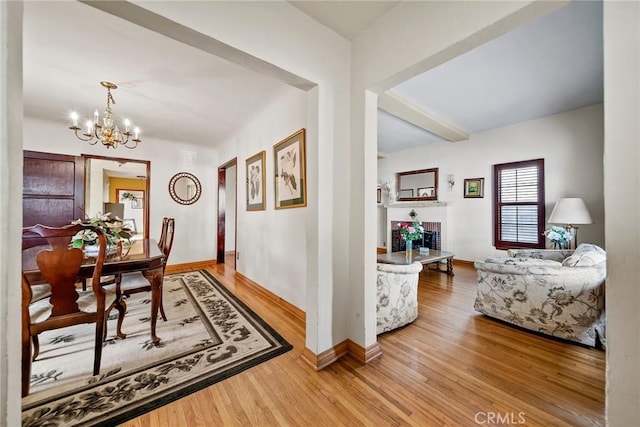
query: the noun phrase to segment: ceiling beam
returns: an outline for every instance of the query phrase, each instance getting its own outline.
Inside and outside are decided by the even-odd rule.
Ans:
[[[305,91],[315,87],[315,83],[238,49],[190,28],[128,1],[101,1],[79,0],[79,2],[120,18],[200,50],[219,57],[268,77],[271,77]]]
[[[439,136],[451,142],[457,142],[469,139],[469,135],[464,132],[432,115],[420,107],[397,95],[388,91],[379,95],[378,102],[378,107],[386,112],[406,121],[414,125]]]

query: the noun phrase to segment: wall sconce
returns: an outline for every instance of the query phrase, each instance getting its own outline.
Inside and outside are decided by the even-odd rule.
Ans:
[[[448,174],[447,177],[447,183],[448,181],[450,191],[452,190],[455,184],[455,176],[452,174]]]
[[[409,214],[409,216],[413,219],[411,220],[415,220],[416,216],[418,215],[416,211],[412,209]]]
[[[396,197],[396,196],[393,183],[389,181],[386,181],[385,183],[381,185],[382,189],[387,195],[388,199],[389,197],[389,202],[391,202],[395,201]]]

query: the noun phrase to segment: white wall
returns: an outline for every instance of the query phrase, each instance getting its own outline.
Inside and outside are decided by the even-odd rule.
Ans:
[[[386,158],[378,160],[378,182],[392,181],[396,172],[439,167],[439,200],[448,204],[447,210],[448,236],[442,236],[448,246],[442,249],[456,253],[456,258],[471,261],[505,253],[493,247],[493,178],[493,164],[541,158],[545,160],[545,185],[546,219],[550,215],[557,199],[564,197],[582,197],[592,214],[593,224],[580,226],[578,234],[578,242],[589,242],[604,247],[604,243],[603,122],[603,105],[599,104],[592,106],[472,135],[468,140],[455,143],[447,142],[435,143],[423,148],[418,148],[387,154]],[[484,198],[463,198],[464,178],[485,178]],[[449,174],[453,174],[457,181],[451,192],[445,178]],[[422,221],[429,221],[427,208],[424,215],[417,217]],[[386,240],[386,236],[378,236],[378,240]]]
[[[251,119],[241,130],[226,141],[220,149],[220,157],[225,160],[237,156],[238,187],[237,234],[237,250],[240,254],[236,267],[237,271],[306,312],[306,308],[307,228],[311,209],[305,207],[275,210],[274,178],[275,172],[273,145],[302,128],[307,128],[307,108],[308,96],[306,92],[290,87],[277,99],[272,101],[269,106],[259,115]],[[263,150],[266,152],[265,168],[266,178],[266,211],[246,211],[246,159]],[[307,147],[307,164],[317,163],[317,153]],[[317,192],[308,192],[307,199],[317,198]]]
[[[22,83],[22,26],[23,6],[22,2],[9,2],[1,1],[0,6],[0,426],[18,426],[21,420],[20,381],[21,374],[20,327],[21,291],[19,286],[21,274],[21,230],[18,225],[22,223],[22,204],[15,201],[22,199],[22,108],[23,104]]]
[[[29,150],[73,155],[90,154],[151,161],[149,206],[150,212],[150,237],[157,239],[160,235],[163,217],[174,217],[176,221],[174,242],[168,264],[175,264],[216,259],[216,215],[217,167],[218,159],[216,151],[206,147],[180,142],[145,139],[135,150],[109,149],[99,144],[92,146],[76,139],[63,122],[53,122],[25,117],[24,124],[24,149]],[[200,180],[202,187],[201,197],[194,205],[180,205],[172,200],[168,191],[168,183],[173,175],[179,172],[190,172]]]
[[[640,297],[639,279],[640,275],[640,97],[640,3],[604,1],[604,33],[605,153],[604,157],[607,260],[607,388],[606,410],[607,426],[638,426],[640,419]]]

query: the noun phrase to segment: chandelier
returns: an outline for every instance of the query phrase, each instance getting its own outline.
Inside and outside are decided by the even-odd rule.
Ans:
[[[95,109],[93,121],[89,120],[86,123],[86,132],[78,134],[82,130],[78,125],[79,115],[75,112],[71,113],[72,126],[68,128],[73,131],[78,139],[87,142],[92,146],[100,142],[108,148],[117,148],[119,144],[130,149],[135,149],[141,140],[139,138],[140,130],[137,126],[133,130],[133,135],[130,131],[131,122],[127,119],[124,120],[125,129],[123,133],[116,124],[114,128],[114,121],[112,115],[111,105],[116,103],[110,91],[117,89],[117,85],[103,80],[100,84],[107,89],[107,105],[101,125],[99,118],[99,111]],[[132,135],[133,139],[129,140]]]

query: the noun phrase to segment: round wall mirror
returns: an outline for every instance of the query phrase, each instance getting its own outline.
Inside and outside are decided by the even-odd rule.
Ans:
[[[173,200],[180,204],[187,205],[195,203],[199,198],[201,194],[201,185],[198,179],[193,174],[185,172],[180,172],[172,177],[169,183],[169,191]]]

